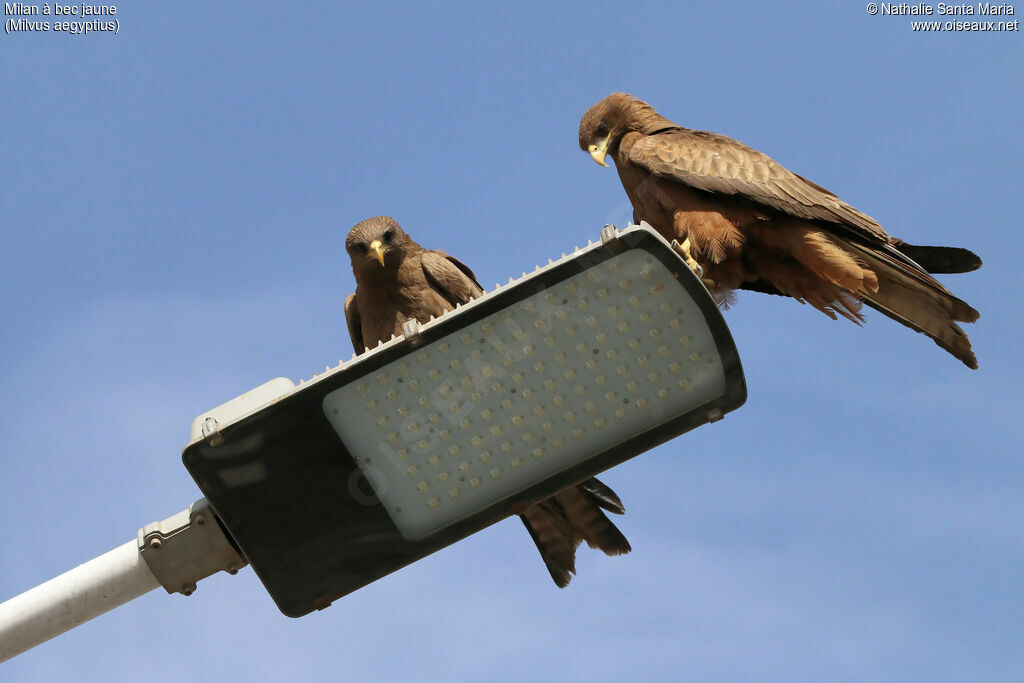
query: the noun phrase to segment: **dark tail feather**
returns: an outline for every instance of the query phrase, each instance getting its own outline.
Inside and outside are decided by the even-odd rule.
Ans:
[[[563,588],[568,585],[575,570],[575,550],[581,540],[574,539],[572,530],[554,497],[529,507],[520,517],[537,547],[552,578],[558,587]]]
[[[575,552],[581,541],[586,541],[590,547],[601,550],[609,555],[627,554],[631,549],[627,539],[603,513],[602,508],[620,515],[625,511],[617,495],[612,490],[596,479],[590,479],[529,507],[520,516],[537,547],[556,585],[566,587],[575,573]]]
[[[926,271],[933,274],[956,274],[969,272],[979,269],[982,264],[981,258],[973,252],[967,249],[956,247],[926,246],[909,244],[894,238],[893,245],[897,250],[918,264]],[[780,290],[764,279],[751,282],[746,282],[741,285],[741,289],[775,295],[781,295]]]
[[[935,343],[974,370],[978,365],[967,335],[957,322],[975,322],[979,316],[978,312],[966,303],[954,296],[932,277],[918,267],[916,263],[905,263],[905,254],[873,249],[853,243],[845,243],[849,251],[859,258],[877,274],[879,285],[878,290],[863,297],[864,303],[905,325],[932,338]]]
[[[926,246],[909,244],[897,239],[893,244],[899,251],[914,261],[931,274],[949,274],[964,273],[976,270],[981,267],[982,261],[979,256],[967,249],[956,247]]]
[[[600,507],[615,514],[621,515],[625,513],[624,507],[621,501],[615,492],[607,486],[595,478],[591,478],[579,484],[579,488],[583,489],[586,493],[590,495]]]

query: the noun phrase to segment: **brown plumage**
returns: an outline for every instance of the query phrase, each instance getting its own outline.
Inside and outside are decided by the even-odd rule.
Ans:
[[[346,239],[346,250],[350,256],[357,285],[356,292],[348,297],[345,304],[346,321],[355,351],[360,353],[401,333],[404,321],[411,319],[424,323],[484,293],[470,268],[443,252],[424,249],[410,238],[393,218],[380,216],[362,221],[353,227]],[[629,542],[601,510],[624,514],[622,503],[613,491],[596,479],[591,479],[524,509],[520,516],[536,544],[553,579],[560,588],[566,586],[575,572],[575,552],[582,540],[611,556],[630,552]]]
[[[668,239],[687,243],[713,293],[722,297],[737,288],[787,295],[809,304],[834,319],[839,315],[861,323],[861,301],[916,331],[924,333],[970,368],[978,368],[968,337],[956,322],[976,322],[979,312],[947,291],[929,272],[965,272],[980,267],[982,261],[968,249],[911,245],[890,237],[876,221],[839,199],[835,194],[785,168],[767,156],[732,139],[715,133],[686,129],[659,115],[649,104],[624,93],[613,93],[589,109],[581,120],[578,144],[603,166],[606,153],[611,156],[634,209],[634,221],[645,220]]]

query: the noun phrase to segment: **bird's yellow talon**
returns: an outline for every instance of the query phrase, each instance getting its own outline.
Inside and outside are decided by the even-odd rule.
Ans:
[[[690,250],[690,242],[688,237],[681,243],[676,240],[672,241],[671,245],[674,250],[681,255],[689,268],[696,273],[699,277],[703,279],[703,269],[692,256]]]

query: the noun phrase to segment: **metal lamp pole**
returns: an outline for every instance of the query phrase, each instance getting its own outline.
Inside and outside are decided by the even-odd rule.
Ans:
[[[246,564],[228,539],[205,499],[199,499],[188,508],[160,522],[154,522],[139,530],[137,538],[5,602],[0,603],[0,663],[162,585],[170,593],[189,595],[196,590],[196,582],[221,570],[234,574]]]

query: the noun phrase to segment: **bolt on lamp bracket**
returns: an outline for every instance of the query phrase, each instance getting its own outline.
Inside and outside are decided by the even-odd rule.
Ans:
[[[219,571],[225,571],[232,575],[247,564],[228,539],[205,498],[195,502],[188,508],[162,521],[150,523],[138,531],[139,552],[154,576],[169,593],[177,592],[187,596],[195,592],[197,582]]]

